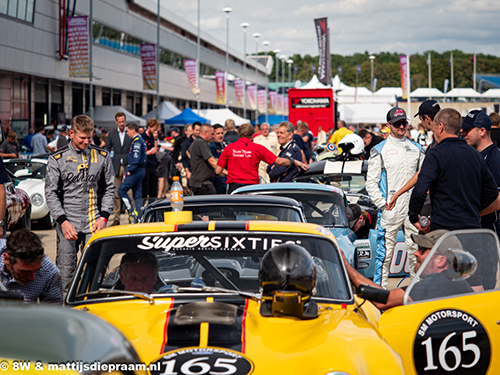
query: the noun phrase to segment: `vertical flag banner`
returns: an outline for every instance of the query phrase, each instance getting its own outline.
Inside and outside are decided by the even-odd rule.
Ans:
[[[329,49],[329,30],[327,24],[327,17],[324,18],[314,19],[315,26],[318,43],[319,54],[318,73],[318,80],[324,84],[330,84],[331,69],[329,61],[330,60]]]
[[[284,110],[283,113],[286,115],[290,114],[289,113],[289,98],[288,96],[284,96],[282,102],[283,102],[283,106]]]
[[[276,91],[269,91],[269,113],[276,113]]]
[[[157,84],[156,80],[157,76],[156,71],[156,44],[141,44],[140,46],[141,64],[142,68],[143,84],[143,89],[156,90],[156,86]]]
[[[278,114],[282,114],[284,113],[283,108],[283,94],[277,94],[276,101],[276,113]]]
[[[249,105],[252,110],[255,110],[256,108],[256,86],[254,85],[249,85],[248,87],[247,85],[247,90]]]
[[[184,66],[187,76],[190,88],[192,92],[195,96],[199,95],[200,91],[198,83],[197,61],[198,60],[188,59],[190,60],[186,59],[184,61]]]
[[[407,56],[405,55],[400,55],[399,59],[400,59],[401,82],[401,86],[403,91],[403,99],[406,99],[407,97],[408,90],[409,86],[408,77],[408,71]]]
[[[266,110],[266,99],[267,101],[266,94],[266,90],[264,89],[259,89],[258,92],[258,108],[259,112],[264,113]]]
[[[89,37],[87,16],[80,16],[78,17],[67,17],[68,52],[69,58],[69,77],[80,78],[89,77]]]
[[[225,104],[226,102],[225,80],[225,72],[221,71],[216,71],[215,74],[216,89],[217,103],[220,104]]]
[[[234,79],[234,84],[236,100],[236,105],[239,106],[243,106],[244,104],[244,80],[240,78],[236,78],[238,79]]]

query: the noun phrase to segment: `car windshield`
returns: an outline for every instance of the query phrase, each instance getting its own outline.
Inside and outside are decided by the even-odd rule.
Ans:
[[[221,205],[219,202],[218,205],[199,205],[195,206],[189,205],[184,205],[184,210],[192,211],[193,215],[193,220],[197,221],[222,220],[233,220],[246,221],[253,220],[302,222],[303,220],[297,210],[290,207],[278,206],[248,205],[240,205],[236,204],[226,205]],[[145,213],[144,222],[164,222],[164,212],[171,211],[171,206],[157,208]]]
[[[284,233],[254,232],[204,232],[182,233],[157,233],[107,238],[93,242],[85,251],[67,299],[69,303],[81,302],[94,298],[123,298],[123,291],[127,283],[120,271],[120,265],[123,257],[154,255],[159,264],[159,270],[155,278],[155,284],[151,293],[155,295],[177,293],[180,297],[181,293],[177,288],[206,286],[219,287],[245,292],[258,293],[260,288],[259,279],[259,263],[266,251],[273,247],[283,243],[295,243],[307,249],[312,256],[317,267],[318,280],[315,297],[346,301],[352,298],[338,251],[332,241],[321,236]],[[104,296],[94,294],[101,288],[118,291]]]
[[[6,168],[14,175],[16,179],[20,180],[31,179],[44,179],[46,176],[46,164],[38,162],[32,162],[27,160],[25,161],[14,161],[5,163]]]
[[[300,176],[296,178],[296,182],[311,182],[334,186],[340,188],[348,193],[367,194],[365,186],[366,182],[366,174],[347,174],[330,174],[318,176],[309,177],[305,176]]]
[[[273,195],[292,198],[300,202],[303,206],[306,222],[318,224],[324,226],[336,226],[343,227],[347,226],[347,221],[345,207],[343,197],[336,193],[316,190],[286,190],[269,191],[247,192],[251,194],[268,195]]]
[[[414,302],[438,298],[446,298],[469,293],[473,293],[473,288],[481,287],[485,290],[494,290],[499,288],[500,282],[498,275],[499,250],[497,238],[492,231],[481,229],[448,232],[441,236],[432,249],[419,249],[417,255],[416,276],[405,291],[405,303]]]

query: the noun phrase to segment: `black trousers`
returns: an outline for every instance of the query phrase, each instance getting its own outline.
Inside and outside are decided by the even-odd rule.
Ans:
[[[146,167],[146,172],[142,185],[142,194],[143,198],[157,198],[158,190],[158,178],[157,171],[154,169],[147,169]]]

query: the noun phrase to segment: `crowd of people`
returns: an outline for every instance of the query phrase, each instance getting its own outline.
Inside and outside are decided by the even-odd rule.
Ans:
[[[232,120],[213,125],[196,123],[186,126],[183,133],[177,126],[172,128],[168,137],[163,135],[160,123],[155,118],[148,121],[146,129],[142,129],[135,123],[127,123],[125,114],[120,112],[115,115],[116,128],[108,132],[100,129],[97,136],[93,121],[85,115],[75,116],[70,128],[62,127],[51,144],[40,128],[31,138],[32,150],[47,152],[54,148],[48,159],[45,193],[49,209],[56,222],[57,254],[55,266],[46,255],[39,237],[28,230],[13,232],[0,248],[0,281],[10,290],[22,293],[26,301],[62,302],[76,268],[78,252],[93,234],[110,225],[119,225],[122,203],[134,223],[140,217],[144,199],[165,198],[170,179],[180,176],[185,193],[194,195],[227,194],[242,186],[261,183],[290,181],[312,161],[313,136],[306,123],[292,124],[286,121],[274,126],[243,124],[237,128]],[[425,258],[424,246],[428,249],[448,230],[482,228],[498,231],[499,225],[497,212],[500,208],[500,152],[494,139],[500,131],[498,114],[487,115],[481,111],[472,111],[463,119],[455,109],[441,108],[437,102],[430,100],[422,103],[417,114],[425,133],[425,147],[417,139],[424,133],[412,134],[406,112],[397,106],[388,112],[385,126],[387,137],[379,136],[365,128],[358,131],[365,144],[365,153],[362,157],[368,158],[367,190],[378,210],[363,210],[356,204],[350,204],[347,208],[349,226],[359,238],[367,238],[370,229],[378,229],[375,273],[373,282],[366,280],[347,264],[349,275],[354,285],[367,282],[387,289],[388,265],[399,227],[404,228],[412,278]],[[498,254],[484,254],[478,251],[475,255],[481,268],[467,281],[473,291],[495,288],[498,259]],[[19,157],[16,132],[8,131],[0,149],[0,157]],[[338,130],[326,133],[319,128],[318,138],[338,143],[344,136],[353,132],[340,120]],[[127,276],[143,271],[130,268],[125,261],[119,277],[123,285],[132,285]],[[155,280],[147,279],[137,291],[149,293]],[[388,306],[399,303],[402,295],[396,290]],[[420,219],[424,213],[430,224],[425,226]],[[1,161],[0,169],[6,169]]]

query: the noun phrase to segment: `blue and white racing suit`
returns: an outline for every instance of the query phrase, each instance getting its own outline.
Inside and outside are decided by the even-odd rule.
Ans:
[[[409,263],[410,274],[413,279],[415,273],[414,269],[416,262],[414,253],[418,248],[411,238],[412,233],[419,233],[414,225],[408,219],[408,207],[412,189],[403,194],[399,197],[395,206],[391,211],[385,211],[385,203],[390,201],[393,195],[404,186],[421,167],[424,157],[421,146],[406,137],[399,139],[390,135],[386,140],[376,145],[372,148],[368,166],[366,188],[368,193],[379,210],[377,226],[378,230],[377,247],[374,275],[374,282],[387,289],[389,269],[390,262],[393,254],[396,238],[400,227],[404,225],[405,240]]]

